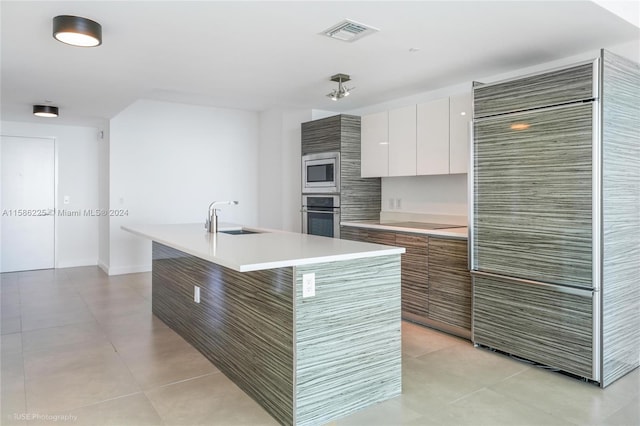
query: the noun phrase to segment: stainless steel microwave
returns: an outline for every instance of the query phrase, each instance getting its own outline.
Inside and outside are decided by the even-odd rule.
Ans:
[[[336,193],[340,191],[340,152],[328,152],[326,153],[309,154],[302,157],[302,193]]]

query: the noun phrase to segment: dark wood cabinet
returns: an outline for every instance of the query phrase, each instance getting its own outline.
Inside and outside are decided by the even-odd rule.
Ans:
[[[469,330],[471,326],[471,279],[468,264],[467,241],[430,237],[429,242],[428,272],[429,278],[429,303],[428,314],[430,319],[440,321]]]
[[[405,247],[406,251],[402,256],[401,265],[401,276],[402,288],[401,293],[402,311],[409,314],[416,315],[420,317],[427,317],[429,306],[428,302],[429,292],[428,269],[428,237],[423,235],[415,235],[398,233],[395,240],[396,246]]]
[[[405,319],[470,339],[471,319],[471,279],[468,267],[467,240],[435,237],[425,235],[342,226],[341,231],[341,239],[404,247],[407,251],[402,256],[401,270],[402,278],[402,314]]]

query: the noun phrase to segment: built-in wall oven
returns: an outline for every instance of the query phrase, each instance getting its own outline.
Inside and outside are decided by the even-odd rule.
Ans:
[[[324,153],[309,154],[302,157],[302,193],[336,193],[340,191],[340,152],[326,152]]]
[[[318,194],[302,195],[302,232],[308,234],[339,238],[340,236],[340,198],[338,195]]]

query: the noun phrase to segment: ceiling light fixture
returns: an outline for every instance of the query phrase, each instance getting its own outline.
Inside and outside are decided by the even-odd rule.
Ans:
[[[350,80],[350,76],[345,74],[336,74],[330,78],[331,81],[338,82],[338,88],[333,90],[332,92],[326,95],[328,97],[335,101],[344,97],[349,96],[350,92],[355,87],[349,88],[343,85],[343,83]]]
[[[53,18],[53,37],[59,41],[70,45],[82,47],[94,47],[102,44],[102,28],[100,24],[96,22],[86,18],[68,15],[61,15]]]
[[[45,117],[49,118],[58,117],[59,113],[58,107],[47,105],[33,105],[33,114],[40,117]]]

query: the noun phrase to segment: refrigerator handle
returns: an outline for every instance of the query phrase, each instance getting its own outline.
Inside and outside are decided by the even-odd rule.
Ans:
[[[490,278],[527,285],[533,285],[541,287],[546,287],[562,293],[571,294],[579,296],[586,296],[591,297],[593,293],[597,292],[599,290],[592,288],[580,288],[563,285],[553,284],[530,280],[507,276],[491,273],[471,270],[471,274],[474,276]]]
[[[473,245],[475,240],[474,233],[474,203],[475,205],[474,193],[474,131],[473,133],[474,125],[473,117],[468,126],[469,156],[468,173],[467,177],[468,183],[468,195],[467,193],[468,207],[468,268],[471,272],[475,267]],[[472,118],[473,116],[473,95],[472,97]]]

